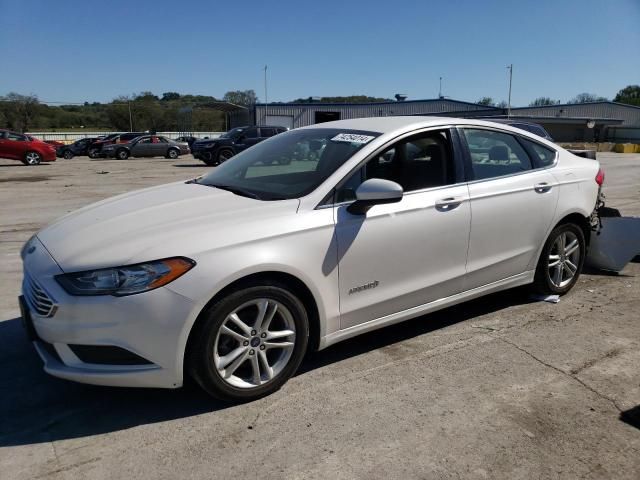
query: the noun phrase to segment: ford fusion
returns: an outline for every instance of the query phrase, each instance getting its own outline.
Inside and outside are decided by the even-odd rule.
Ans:
[[[492,292],[527,284],[544,294],[565,294],[575,285],[582,268],[590,234],[590,220],[604,176],[597,161],[580,158],[534,134],[496,123],[448,118],[390,117],[331,122],[286,132],[251,147],[200,178],[132,192],[85,207],[42,229],[23,247],[24,278],[20,303],[25,326],[49,374],[69,380],[101,385],[178,388],[189,375],[213,396],[232,401],[249,401],[277,390],[295,373],[306,351],[322,349],[342,340]]]

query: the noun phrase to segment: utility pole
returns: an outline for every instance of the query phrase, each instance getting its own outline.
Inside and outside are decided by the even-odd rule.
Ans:
[[[438,98],[440,99],[444,98],[442,96],[442,78],[440,75],[439,80],[439,93]]]
[[[512,83],[513,63],[506,67],[509,69],[509,82],[508,103],[508,118],[510,118],[511,114],[511,99]]]
[[[130,132],[132,132],[133,131],[132,120],[131,104],[129,100],[128,103],[128,108],[130,124]]]

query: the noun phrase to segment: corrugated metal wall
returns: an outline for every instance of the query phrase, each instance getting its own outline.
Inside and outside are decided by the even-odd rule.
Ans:
[[[570,104],[536,107],[532,107],[512,108],[512,114],[522,116],[572,117],[587,118],[607,118],[624,120],[621,126],[628,127],[640,127],[640,108],[607,102],[597,102],[599,103]]]
[[[257,125],[266,125],[265,115],[274,116],[289,116],[293,118],[293,124],[294,128],[316,124],[315,117],[316,112],[336,112],[340,114],[340,119],[402,115],[418,115],[451,114],[455,112],[486,114],[495,112],[502,113],[502,109],[494,109],[489,107],[444,99],[446,100],[431,100],[362,104],[271,104],[267,105],[261,104],[255,106],[255,121]]]

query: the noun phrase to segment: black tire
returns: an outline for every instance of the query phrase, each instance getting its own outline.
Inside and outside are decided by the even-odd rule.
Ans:
[[[231,158],[235,155],[233,151],[229,149],[221,149],[217,154],[216,156],[217,164],[221,164]]]
[[[219,163],[213,156],[211,152],[204,152],[202,155],[202,160],[206,165],[211,166],[217,166]]]
[[[74,156],[73,152],[70,150],[65,150],[63,153],[63,158],[68,160],[73,158]]]
[[[42,160],[42,156],[38,153],[33,151],[28,151],[30,152],[26,152],[23,162],[27,165],[32,166],[38,165],[40,164]]]
[[[178,150],[174,148],[170,148],[167,153],[166,158],[172,159],[176,159],[178,158],[180,154],[179,150]]]
[[[115,153],[115,156],[116,158],[121,160],[125,160],[129,158],[129,153],[127,149],[121,148],[122,149],[118,149]]]
[[[98,158],[99,156],[99,149],[95,148],[92,148],[88,150],[88,154],[89,158],[94,159]]]
[[[540,294],[547,295],[555,294],[562,295],[567,294],[576,283],[581,273],[586,255],[586,244],[583,230],[577,224],[567,223],[558,226],[551,232],[543,248],[537,265],[533,287],[534,291]],[[565,239],[570,239],[569,245],[564,246],[567,248],[572,244],[574,239],[577,241],[579,255],[558,254],[558,267],[549,266],[555,261],[555,257],[559,250],[559,238],[563,234]],[[569,281],[569,275],[574,265],[575,271]],[[551,267],[554,271],[552,279]],[[561,273],[557,276],[558,269]]]
[[[275,392],[295,373],[305,355],[308,343],[309,329],[307,313],[303,304],[286,286],[286,285],[275,284],[249,286],[231,293],[208,307],[203,313],[191,336],[189,350],[186,355],[186,364],[189,373],[206,392],[215,397],[225,401],[242,402],[254,400]],[[290,314],[288,318],[295,326],[295,337],[290,355],[277,374],[265,383],[247,388],[231,385],[229,380],[225,380],[214,364],[214,354],[222,337],[218,333],[228,320],[228,315],[244,305],[258,299],[262,299],[279,303],[282,311],[287,310]],[[259,339],[260,333],[252,330],[251,344],[244,343],[247,354],[256,355],[255,361],[258,362],[258,354],[263,355],[257,348],[263,349],[262,344],[255,346],[253,340]],[[246,367],[253,368],[252,358],[245,355],[246,359],[240,362],[236,372]],[[240,348],[240,343],[229,348]],[[248,324],[251,329],[256,326]],[[276,348],[276,356],[280,354]],[[266,350],[265,355],[270,351]]]

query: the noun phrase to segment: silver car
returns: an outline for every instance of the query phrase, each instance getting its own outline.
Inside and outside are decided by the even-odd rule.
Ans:
[[[210,394],[229,400],[249,400],[274,392],[294,374],[306,351],[319,350],[345,339],[489,293],[527,284],[545,294],[566,294],[577,282],[589,243],[592,214],[604,176],[596,161],[577,157],[543,138],[510,126],[474,120],[428,117],[386,117],[331,122],[281,133],[242,152],[203,177],[125,194],[70,214],[37,233],[23,249],[24,276],[22,304],[23,318],[48,373],[65,379],[103,385],[177,388],[189,374]]]
[[[103,147],[102,152],[104,156],[124,160],[130,157],[153,157],[162,156],[166,158],[175,159],[181,155],[190,153],[189,145],[185,142],[178,142],[159,135],[143,135],[132,140],[126,143],[114,144]]]

